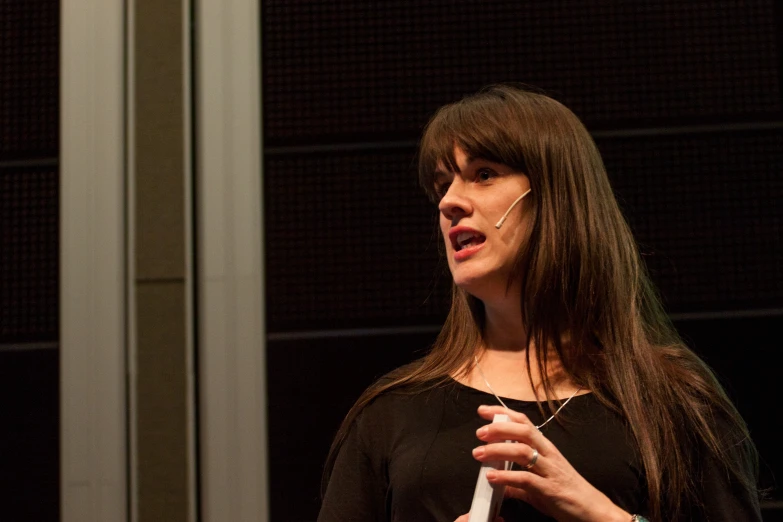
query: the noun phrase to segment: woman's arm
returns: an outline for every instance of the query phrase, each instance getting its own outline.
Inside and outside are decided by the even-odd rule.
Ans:
[[[386,497],[388,483],[381,465],[382,459],[372,451],[372,447],[366,445],[361,415],[355,422],[339,451],[318,516],[317,522],[384,522],[388,520],[386,513]]]
[[[701,497],[704,503],[692,519],[713,522],[761,522],[762,518],[760,509],[758,492],[747,488],[723,466],[716,462],[714,458],[707,458],[704,464],[702,472],[696,486],[701,488]],[[730,453],[731,461],[726,464],[744,475],[754,484],[757,480],[753,465],[745,454],[742,445],[734,445]]]

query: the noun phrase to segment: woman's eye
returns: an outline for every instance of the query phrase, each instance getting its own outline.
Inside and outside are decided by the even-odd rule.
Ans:
[[[438,199],[442,199],[445,195],[449,188],[450,184],[451,183],[444,183],[437,185],[435,188],[435,192],[438,198]]]
[[[487,181],[497,175],[492,169],[484,168],[477,171],[477,175],[476,176],[479,181]]]

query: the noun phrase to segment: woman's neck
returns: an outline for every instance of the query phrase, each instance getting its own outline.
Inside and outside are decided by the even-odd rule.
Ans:
[[[528,363],[527,350],[510,351],[482,347],[476,352],[475,359],[468,362],[468,373],[456,379],[463,384],[483,391],[518,400],[529,401],[545,400],[546,395],[542,378],[537,362],[535,348],[531,346],[529,359],[530,375],[528,373]],[[547,361],[546,371],[552,390],[552,399],[567,399],[580,388],[568,376],[557,358],[551,354]],[[585,394],[589,390],[582,390]]]
[[[481,345],[477,347],[476,354],[480,368],[472,360],[467,363],[468,373],[458,380],[464,384],[485,391],[490,391],[489,386],[500,396],[529,401],[544,400],[543,380],[539,371],[536,346],[529,340],[527,329],[523,323],[520,299],[507,297],[501,302],[490,303],[484,302],[485,321]],[[556,354],[551,350],[548,354],[546,372],[550,382],[554,389],[554,399],[567,398],[578,389],[567,377]]]
[[[528,345],[527,329],[523,322],[520,298],[518,293],[506,294],[503,298],[496,301],[484,301],[484,328],[482,335],[484,344],[483,348],[508,352],[525,352]]]

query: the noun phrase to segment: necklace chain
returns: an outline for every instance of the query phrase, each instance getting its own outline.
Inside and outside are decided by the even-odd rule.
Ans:
[[[484,373],[479,363],[477,356],[474,356],[475,365],[488,388],[502,406],[508,409],[508,407],[494,391]],[[553,414],[540,425],[534,426],[539,430],[548,423],[555,418],[555,417],[568,403],[582,388],[580,386]]]

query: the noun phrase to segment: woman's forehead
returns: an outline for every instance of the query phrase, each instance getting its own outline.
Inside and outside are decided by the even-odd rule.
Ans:
[[[449,154],[445,154],[436,160],[434,171],[435,175],[461,173],[462,169],[468,166],[479,158],[466,152],[458,145],[454,145]]]

